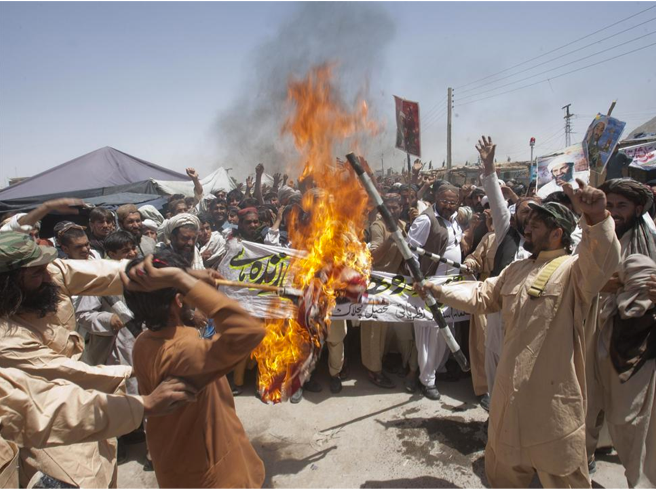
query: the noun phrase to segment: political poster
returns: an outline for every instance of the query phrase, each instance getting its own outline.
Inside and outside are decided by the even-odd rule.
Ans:
[[[332,312],[332,319],[396,322],[433,321],[433,315],[413,288],[413,282],[410,277],[374,271],[371,275],[367,289],[367,299],[363,304],[344,301],[338,304]],[[280,287],[291,287],[291,279],[289,267],[292,257],[303,257],[305,253],[295,250],[243,241],[232,240],[228,242],[228,250],[217,271],[229,280],[257,284],[264,284]],[[228,296],[236,300],[250,313],[259,318],[276,319],[293,317],[297,311],[292,299],[280,296],[275,293],[246,287],[238,288],[221,286],[220,290]],[[443,306],[441,309],[448,322],[452,323],[469,320],[468,314]],[[460,275],[452,275],[429,279],[434,283],[443,284],[474,279]]]
[[[396,96],[394,96],[395,104],[397,128],[396,148],[415,156],[421,157],[421,141],[419,111],[419,104]]]
[[[574,185],[577,178],[588,184],[590,176],[588,163],[584,154],[582,144],[578,143],[555,153],[549,155],[538,157],[538,196],[543,198],[556,191],[562,191],[562,184],[569,183]]]
[[[612,117],[598,113],[587,130],[582,144],[585,157],[591,169],[599,173],[603,171],[620,139],[626,123]]]

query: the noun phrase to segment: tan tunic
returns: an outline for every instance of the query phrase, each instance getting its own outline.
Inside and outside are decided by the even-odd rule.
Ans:
[[[403,257],[395,242],[391,239],[392,233],[390,233],[381,217],[380,216],[370,225],[371,239],[369,247],[373,261],[373,265],[376,271],[392,273],[398,273],[402,272]],[[397,223],[401,230],[405,228],[405,224],[401,220]]]
[[[18,448],[16,444],[12,442],[9,442],[0,437],[0,489],[9,488],[14,488],[19,487],[18,468],[17,457],[18,459]],[[0,419],[0,428],[2,425]]]
[[[564,250],[544,252],[535,259],[521,260],[510,265],[498,276],[485,281],[444,286],[440,299],[446,304],[471,313],[501,312],[505,329],[503,348],[491,401],[489,433],[489,443],[500,460],[507,465],[519,464],[519,460],[531,459],[535,469],[555,475],[568,475],[587,463],[585,444],[585,322],[593,299],[615,270],[620,260],[620,245],[615,235],[613,219],[608,218],[594,226],[589,226],[582,220],[583,238],[579,247],[579,254],[568,259],[552,275],[542,297],[536,298],[528,297],[528,290],[546,264],[553,259],[564,254]]]
[[[487,327],[487,316],[483,314],[475,314],[471,316],[469,334],[469,350],[473,389],[476,395],[483,395],[489,392],[485,368],[485,351]],[[476,273],[478,273],[481,280],[486,278],[494,267],[494,258],[497,247],[494,233],[490,232],[484,236],[475,250],[464,261],[464,265],[466,265]]]
[[[94,442],[111,438],[133,431],[141,424],[144,411],[142,397],[107,394],[93,390],[86,390],[73,383],[61,380],[47,380],[27,374],[17,368],[0,369],[0,433],[4,439],[13,441],[22,447],[40,448],[77,443]]]
[[[251,445],[237,416],[230,386],[225,376],[240,361],[248,356],[264,337],[265,331],[261,322],[251,316],[236,303],[200,281],[186,296],[185,301],[214,319],[217,334],[211,339],[202,339],[196,329],[184,326],[171,326],[158,331],[146,331],[139,336],[133,350],[134,366],[141,394],[148,394],[164,379],[171,376],[184,378],[201,389],[196,402],[190,403],[172,414],[148,419],[147,439],[158,482],[161,487],[261,487],[264,480],[264,466]]]
[[[0,333],[2,337],[0,344],[0,368],[15,368],[47,380],[63,380],[71,382],[85,389],[91,389],[111,394],[124,391],[125,379],[131,375],[131,368],[124,366],[102,366],[92,367],[76,360],[82,353],[84,344],[80,336],[71,329],[70,325],[74,323],[74,313],[70,299],[64,299],[55,313],[40,318],[35,314],[22,314],[0,322]],[[79,443],[74,445],[40,449],[34,448],[21,449],[21,484],[25,485],[36,471],[40,470],[51,476],[73,485],[92,487],[106,487],[115,483],[116,461],[116,439],[109,439],[96,442]],[[53,279],[62,289],[67,298],[71,295],[117,295],[122,293],[122,285],[118,273],[126,263],[101,260],[56,260],[48,267]]]
[[[143,418],[143,403],[140,397],[107,394],[92,390],[86,390],[72,383],[60,380],[46,381],[39,377],[34,377],[14,368],[0,369],[0,466],[5,462],[4,457],[2,438],[12,441],[24,448],[41,448],[82,443],[88,445],[124,434],[132,431],[140,425]],[[41,466],[41,470],[51,475],[52,469],[47,466]],[[61,447],[61,451],[72,449],[76,451],[76,447]],[[14,484],[18,484],[17,472]],[[0,480],[0,487],[4,487]]]
[[[494,232],[488,232],[481,240],[476,249],[464,259],[463,265],[466,265],[476,273],[479,273],[486,278],[494,267],[494,259],[498,244],[496,241]]]

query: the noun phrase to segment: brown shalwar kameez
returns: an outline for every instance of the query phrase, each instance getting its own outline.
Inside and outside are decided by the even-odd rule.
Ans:
[[[195,328],[184,326],[170,326],[157,331],[146,331],[138,337],[133,350],[133,362],[141,394],[148,394],[162,381],[170,376],[183,378],[201,390],[196,401],[188,404],[173,414],[148,419],[147,440],[158,483],[162,487],[261,487],[264,480],[264,466],[250,443],[236,414],[233,396],[226,375],[259,344],[266,333],[262,323],[248,314],[235,302],[204,283],[198,282],[186,296],[185,302],[198,308],[215,321],[216,334],[210,339],[202,338]]]

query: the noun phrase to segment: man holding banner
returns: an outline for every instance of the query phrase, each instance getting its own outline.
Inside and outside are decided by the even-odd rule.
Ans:
[[[411,392],[416,389],[417,353],[414,342],[412,324],[408,322],[361,321],[361,336],[362,362],[367,370],[370,381],[377,386],[384,388],[394,388],[394,383],[382,372],[382,363],[388,332],[396,336],[403,361],[403,366],[408,368],[407,377],[405,383],[406,390]],[[370,225],[371,239],[369,246],[375,270],[395,274],[402,274],[404,261],[400,251],[392,238],[392,234],[387,228],[382,218],[380,216]],[[400,194],[390,193],[383,199],[385,204],[401,229],[405,228],[405,223],[399,219],[402,209],[402,203]]]
[[[459,193],[457,188],[446,183],[440,186],[433,184],[435,203],[417,218],[410,229],[408,235],[408,240],[412,246],[420,247],[431,253],[436,254],[457,262],[461,260],[460,242],[462,238],[462,231],[457,222],[456,218],[459,201]],[[448,358],[449,349],[432,322],[419,320],[414,323],[420,373],[419,379],[424,396],[432,400],[439,400],[441,395],[436,386],[436,372],[444,366]],[[426,277],[437,275],[446,275],[448,271],[448,265],[442,263],[438,264],[424,256],[420,261],[422,271]]]

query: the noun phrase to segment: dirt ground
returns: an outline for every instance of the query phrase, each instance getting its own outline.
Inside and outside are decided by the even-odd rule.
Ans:
[[[440,401],[430,401],[417,394],[407,394],[402,387],[402,378],[390,374],[397,386],[394,390],[381,389],[370,383],[355,351],[350,351],[350,373],[341,393],[332,396],[328,387],[329,378],[324,358],[318,369],[317,380],[324,386],[321,393],[307,393],[299,404],[265,405],[256,398],[252,373],[246,377],[247,386],[244,393],[236,398],[237,411],[252,443],[265,464],[266,476],[264,487],[350,487],[373,488],[488,487],[484,469],[487,413],[480,407],[472,391],[470,378],[465,377],[456,382],[438,382],[442,397]],[[157,487],[154,473],[142,471],[145,448],[143,444],[129,446],[128,461],[119,466],[119,487]],[[593,477],[594,487],[627,487],[620,462],[614,452],[610,455],[598,457],[596,473]],[[530,487],[541,487],[536,477]]]

